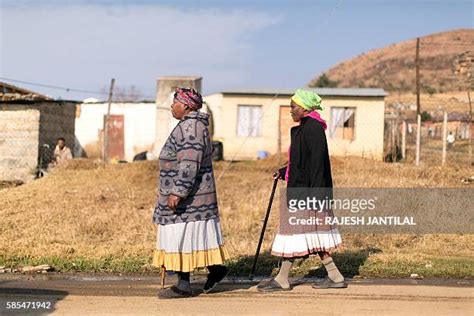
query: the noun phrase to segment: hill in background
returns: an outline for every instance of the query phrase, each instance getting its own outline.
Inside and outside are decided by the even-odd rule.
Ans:
[[[325,72],[326,76],[323,81],[327,84],[340,87],[381,87],[390,92],[415,92],[415,68],[416,38],[382,48],[369,51],[349,60],[340,63]],[[428,93],[442,93],[452,91],[459,91],[465,89],[459,75],[459,61],[467,55],[472,57],[474,50],[474,29],[462,29],[429,35],[420,38],[420,81],[422,91]],[[310,82],[308,86],[317,86],[319,76]],[[469,63],[471,70],[473,64]]]

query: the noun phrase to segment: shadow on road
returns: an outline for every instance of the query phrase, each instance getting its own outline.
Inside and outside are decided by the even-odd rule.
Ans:
[[[360,275],[360,267],[364,265],[370,254],[383,252],[379,249],[371,247],[355,251],[347,251],[335,252],[332,257],[336,265],[339,269],[342,274],[347,278],[352,278],[355,276]],[[312,269],[307,272],[304,276],[305,278],[316,277],[320,278],[328,276],[324,267],[321,265],[316,269]]]
[[[355,251],[347,251],[335,252],[332,256],[334,261],[343,275],[348,278],[352,278],[360,274],[360,267],[364,265],[370,254],[382,252],[377,248],[367,247],[369,248],[362,249]],[[313,256],[304,261],[296,260],[293,270],[302,269],[305,278],[316,277],[325,277],[327,274],[318,256]],[[259,256],[255,274],[257,276],[269,277],[275,269],[278,269],[280,261],[279,257],[272,256],[268,250]],[[230,270],[229,277],[245,277],[250,275],[254,256],[242,256],[234,260],[227,264]]]

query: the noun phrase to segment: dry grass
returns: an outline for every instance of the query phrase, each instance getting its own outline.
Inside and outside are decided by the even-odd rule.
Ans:
[[[416,39],[410,39],[365,52],[348,60],[339,63],[325,72],[333,80],[339,81],[339,87],[382,87],[388,91],[413,91],[415,86],[415,55]],[[422,91],[430,87],[439,92],[450,91],[457,91],[465,88],[459,75],[453,75],[453,65],[455,68],[460,55],[468,50],[472,50],[472,46],[452,45],[448,43],[474,43],[474,31],[470,29],[455,30],[432,34],[421,37],[420,56],[420,80]],[[437,45],[429,45],[429,43],[437,43]],[[310,84],[315,83],[315,78]]]
[[[422,111],[434,111],[445,110],[449,113],[454,112],[469,113],[469,103],[468,96],[466,91],[462,91],[458,92],[435,93],[431,95],[426,93],[421,93],[420,100]],[[416,105],[416,94],[412,93],[390,93],[385,99],[387,105],[401,104],[406,105]]]
[[[155,241],[155,228],[150,218],[155,201],[157,178],[157,162],[139,162],[131,164],[106,165],[88,160],[77,160],[68,166],[28,185],[0,190],[0,255],[6,263],[11,258],[60,258],[73,261],[79,258],[97,259],[104,258],[120,259],[139,258],[144,265],[151,256]],[[277,164],[275,158],[263,161],[234,163],[230,165],[226,162],[216,164],[215,172],[217,177],[226,169],[218,184],[218,191],[222,224],[228,250],[237,259],[253,255],[271,188],[272,180],[271,175]],[[473,170],[468,167],[450,166],[421,167],[399,164],[389,164],[353,157],[332,159],[335,186],[344,187],[457,187],[462,185],[460,179],[473,175]],[[415,260],[437,256],[460,256],[473,260],[474,235],[346,235],[344,239],[344,249],[349,252],[370,251],[370,260],[386,262],[397,258]],[[263,248],[269,250],[272,237],[276,230],[278,201],[276,201]]]

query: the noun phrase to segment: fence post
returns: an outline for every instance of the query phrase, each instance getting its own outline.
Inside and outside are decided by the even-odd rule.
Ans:
[[[469,106],[469,114],[468,133],[468,155],[469,160],[468,162],[470,167],[472,164],[472,135],[471,131],[472,131],[471,127],[472,123],[472,106],[470,92],[470,87],[467,92],[468,96]]]
[[[416,166],[418,166],[420,161],[420,155],[421,129],[421,116],[419,113],[417,116],[417,126],[416,145],[416,163],[415,161]]]
[[[104,151],[103,160],[106,162],[110,161],[109,160],[108,152],[109,146],[109,141],[108,137],[109,131],[109,122],[111,107],[115,79],[113,78],[112,77],[109,91],[108,106],[107,113],[105,118],[104,131],[104,139],[103,137],[104,142],[103,147]]]
[[[444,111],[443,125],[442,144],[442,165],[445,165],[446,161],[447,137],[447,113],[448,112]]]
[[[396,134],[397,130],[396,121],[395,119],[392,119],[391,124],[391,145],[392,143],[391,149],[391,153],[393,162],[396,162],[397,150]]]
[[[402,145],[401,143],[402,157],[405,161],[406,159],[406,133],[407,125],[405,119],[402,124]]]
[[[282,157],[281,158],[282,150],[282,140],[281,133],[282,135],[281,124],[281,108],[279,105],[278,110],[278,130],[277,149],[277,153],[278,163],[279,167],[281,165]]]

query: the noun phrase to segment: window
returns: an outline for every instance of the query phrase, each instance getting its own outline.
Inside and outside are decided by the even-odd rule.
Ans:
[[[335,138],[351,140],[355,140],[355,132],[354,134],[355,126],[355,114],[356,110],[355,107],[331,107],[331,122],[329,134],[331,138]]]
[[[255,137],[261,136],[261,116],[262,110],[261,106],[257,105],[238,105],[237,131],[237,136],[241,136],[246,137],[248,136]]]

